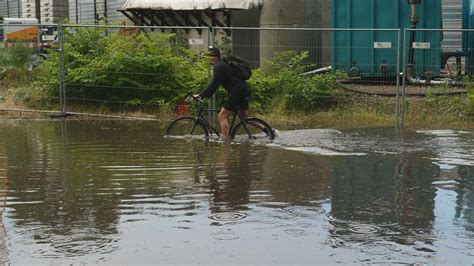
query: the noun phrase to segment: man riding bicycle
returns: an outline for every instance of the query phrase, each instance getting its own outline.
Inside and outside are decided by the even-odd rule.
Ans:
[[[245,117],[247,117],[249,104],[249,100],[251,95],[251,90],[246,81],[239,78],[235,75],[231,66],[222,60],[220,49],[216,47],[209,47],[208,51],[206,54],[209,58],[210,64],[214,65],[213,72],[213,78],[212,80],[205,90],[198,94],[194,95],[195,98],[210,98],[221,84],[229,94],[229,95],[224,105],[221,109],[218,115],[218,119],[220,126],[223,140],[227,140],[230,138],[229,133],[229,123],[228,118],[233,112],[238,111]]]

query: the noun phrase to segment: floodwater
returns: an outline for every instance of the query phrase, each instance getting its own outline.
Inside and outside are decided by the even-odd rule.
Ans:
[[[324,129],[285,131],[273,144],[237,143],[229,144],[163,138],[163,125],[153,122],[112,121],[0,120],[0,263],[23,264],[56,264],[75,263],[137,264],[154,263],[172,264],[279,263],[431,263],[468,264],[474,262],[474,132],[446,130],[396,132],[391,128],[346,130]]]

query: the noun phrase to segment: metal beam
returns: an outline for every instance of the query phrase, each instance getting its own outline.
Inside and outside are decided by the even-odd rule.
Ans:
[[[145,11],[144,9],[143,13],[149,20],[150,22],[150,26],[160,26],[160,24],[155,20],[155,16],[154,12],[149,11]]]
[[[119,10],[119,12],[120,12],[135,24],[138,24],[136,20],[133,16],[129,15],[127,11],[125,10]]]

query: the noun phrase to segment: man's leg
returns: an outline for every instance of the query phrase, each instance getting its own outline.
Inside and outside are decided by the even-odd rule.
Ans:
[[[228,110],[224,108],[222,108],[218,116],[218,118],[221,130],[222,138],[224,140],[228,140],[230,139],[229,132],[229,127],[230,127],[229,123],[228,118],[233,112]]]

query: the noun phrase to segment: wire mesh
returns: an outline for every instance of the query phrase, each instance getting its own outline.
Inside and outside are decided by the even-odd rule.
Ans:
[[[47,78],[38,78],[41,69],[40,67],[49,56],[49,52],[53,50],[57,45],[55,37],[57,32],[55,25],[29,24],[31,20],[15,19],[14,24],[2,24],[0,30],[2,33],[0,45],[0,63],[1,97],[0,106],[4,109],[22,109],[26,108],[49,109],[52,111],[57,111],[56,107],[43,103],[55,102],[59,102],[59,95],[50,90],[57,91],[57,85],[51,83],[51,79]],[[59,66],[55,69],[54,73],[58,73]]]
[[[65,28],[64,40],[65,66],[66,71],[65,82],[65,93],[68,104],[68,111],[79,111],[85,108],[102,111],[107,110],[114,112],[134,112],[138,111],[151,114],[155,114],[164,109],[172,110],[187,96],[191,93],[193,87],[202,87],[207,81],[207,68],[201,62],[200,53],[207,49],[207,40],[195,38],[189,39],[187,34],[198,29],[192,28],[186,28],[118,27],[69,26]]]
[[[351,101],[350,94],[397,96],[397,75],[399,67],[401,54],[399,50],[399,33],[397,29],[384,30],[366,29],[362,30],[350,29],[270,28],[217,28],[214,39],[216,44],[227,54],[237,55],[249,61],[254,70],[254,78],[249,81],[253,94],[251,103],[260,111],[276,109],[282,109],[286,112],[301,112],[310,113],[341,108]],[[395,96],[387,111],[395,115]],[[226,94],[220,93],[221,103]]]
[[[404,58],[403,62],[404,68],[403,99],[403,114],[416,113],[420,116],[436,117],[447,114],[454,115],[458,114],[459,117],[468,116],[474,111],[472,102],[468,96],[472,91],[472,73],[474,73],[474,64],[471,52],[474,42],[470,38],[474,32],[470,30],[450,29],[406,29],[404,33],[404,41],[403,50]],[[461,42],[452,36],[463,36]],[[420,95],[425,100],[420,104]]]
[[[350,109],[354,105],[364,104],[380,113],[397,118],[407,112],[407,103],[421,96],[428,100],[435,95],[456,95],[465,106],[469,105],[467,94],[472,85],[470,77],[474,71],[473,30],[434,30],[362,29],[258,28],[153,27],[98,25],[63,25],[60,31],[57,25],[41,25],[37,40],[24,42],[2,42],[2,98],[21,98],[34,107],[73,112],[137,114],[142,116],[157,115],[163,111],[173,112],[179,115],[185,114],[190,108],[184,101],[188,95],[203,91],[212,77],[212,69],[201,55],[212,44],[222,49],[224,55],[235,55],[246,59],[253,68],[253,76],[248,82],[252,89],[251,110],[261,113],[272,113],[276,111],[290,113],[321,113],[326,111]],[[227,97],[227,92],[221,89],[216,93],[214,107],[220,108]],[[444,36],[463,36],[463,42],[444,42]],[[26,71],[23,80],[11,77],[19,69]],[[20,67],[16,67],[13,59],[24,59]],[[63,64],[59,59],[62,53],[64,57]],[[14,92],[14,97],[5,94]],[[44,105],[44,98],[50,104]],[[403,94],[403,102],[398,98]]]

